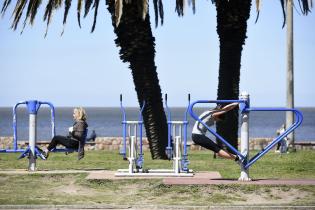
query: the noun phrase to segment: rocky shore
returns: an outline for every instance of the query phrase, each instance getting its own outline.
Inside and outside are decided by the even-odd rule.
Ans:
[[[122,137],[97,137],[95,141],[91,142],[87,142],[86,146],[86,150],[119,150],[122,146]],[[272,138],[254,138],[250,140],[250,150],[261,150],[272,141]],[[13,149],[13,137],[0,137],[0,149]],[[315,141],[300,141],[296,142],[296,149],[315,149]],[[200,146],[194,144],[193,142],[189,141],[188,144],[190,150],[203,150]],[[148,152],[149,148],[148,140],[145,136],[143,139],[143,150]],[[27,147],[29,141],[18,141],[18,147],[23,148]],[[48,144],[48,140],[44,141],[38,140],[37,143],[40,146],[44,146]],[[128,140],[127,143],[128,145]]]

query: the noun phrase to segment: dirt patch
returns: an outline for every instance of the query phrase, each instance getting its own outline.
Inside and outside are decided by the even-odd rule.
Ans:
[[[244,193],[240,193],[239,196],[243,199],[238,201],[233,201],[233,204],[242,204],[240,205],[247,204],[254,204],[258,205],[271,204],[275,204],[275,203],[280,205],[282,204],[286,204],[293,203],[304,197],[304,198],[310,195],[310,193],[296,189],[291,189],[287,191],[284,191],[280,189],[276,189],[273,188],[271,189],[263,192],[259,191],[257,192],[253,192],[249,194]]]
[[[76,185],[74,182],[72,182],[65,186],[59,186],[52,189],[51,190],[54,194],[58,195],[63,194],[69,194],[73,196],[73,195],[90,196],[94,196],[99,194],[99,192],[91,188]]]

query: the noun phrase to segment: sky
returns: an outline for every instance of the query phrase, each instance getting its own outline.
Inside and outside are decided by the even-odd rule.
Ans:
[[[104,4],[100,4],[95,33],[90,33],[93,21],[93,12],[81,22],[82,28],[78,26],[76,18],[76,2],[71,7],[63,36],[60,36],[63,28],[62,22],[63,10],[59,10],[55,13],[46,38],[44,38],[46,23],[42,22],[45,4],[41,5],[33,26],[28,25],[20,35],[25,12],[16,31],[10,29],[12,21],[11,14],[15,5],[12,2],[7,12],[0,20],[0,107],[10,107],[20,101],[31,100],[47,101],[53,103],[57,107],[67,106],[100,107],[112,107],[119,106],[119,95],[123,93],[123,105],[128,106],[137,106],[137,100],[130,68],[119,59],[119,51],[114,42],[115,37],[110,16]],[[191,100],[215,100],[217,95],[219,56],[219,42],[216,30],[216,13],[214,5],[209,1],[198,1],[196,5],[196,15],[186,4],[184,17],[178,17],[175,11],[175,1],[168,1],[164,2],[164,26],[154,27],[154,11],[151,1],[150,8],[151,23],[153,34],[156,40],[156,55],[155,59],[159,80],[163,95],[168,93],[168,106],[187,106],[187,94],[191,93]],[[241,67],[240,90],[249,92],[252,106],[282,107],[286,106],[286,27],[282,28],[283,18],[279,1],[264,1],[258,22],[255,25],[256,13],[256,8],[253,3],[248,27],[246,43],[243,49]],[[315,74],[314,68],[315,50],[315,17],[314,12],[306,16],[300,15],[298,6],[294,13],[294,72],[295,106],[300,107],[315,107],[315,92],[312,86]]]

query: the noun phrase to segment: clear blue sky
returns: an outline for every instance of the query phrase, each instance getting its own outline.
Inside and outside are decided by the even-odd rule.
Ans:
[[[90,34],[93,12],[87,18],[82,20],[82,29],[79,29],[76,19],[76,3],[72,4],[64,34],[61,38],[63,9],[58,11],[54,14],[52,23],[49,28],[48,36],[44,38],[46,26],[42,21],[44,4],[40,7],[34,26],[27,26],[21,36],[20,34],[22,23],[16,32],[10,31],[11,15],[14,4],[12,3],[6,14],[0,21],[0,68],[1,72],[0,93],[0,106],[12,106],[19,101],[33,99],[52,102],[56,106],[119,106],[119,93],[124,94],[124,105],[129,106],[137,106],[137,101],[131,74],[127,64],[121,63],[118,53],[119,49],[114,44],[115,36],[108,11],[103,2],[100,5],[95,33]],[[163,94],[168,92],[169,106],[187,106],[187,94],[191,92],[192,100],[216,99],[219,57],[219,47],[216,29],[216,14],[214,5],[209,1],[198,1],[196,7],[196,15],[192,14],[191,8],[186,7],[184,17],[179,18],[174,11],[175,1],[164,1],[165,21],[162,27],[154,28],[154,21],[153,6],[150,5],[151,22],[153,33],[156,39],[156,62],[159,79]],[[258,23],[254,23],[256,16],[255,5],[252,6],[251,16],[248,22],[248,31],[242,57],[240,90],[245,90],[250,93],[252,106],[286,106],[286,28],[282,29],[282,13],[279,1],[263,1],[262,9]],[[295,105],[301,107],[315,107],[315,94],[314,87],[315,71],[314,67],[315,51],[315,17],[314,12],[307,17],[300,15],[295,10],[294,29],[294,34]],[[23,15],[20,23],[24,21]]]

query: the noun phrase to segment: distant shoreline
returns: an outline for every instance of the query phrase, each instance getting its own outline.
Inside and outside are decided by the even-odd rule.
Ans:
[[[250,137],[250,141],[254,141],[265,140],[270,141],[276,137],[272,138],[270,137]],[[109,139],[113,139],[117,138],[118,139],[122,138],[122,136],[98,136],[97,138],[105,139],[103,138]],[[295,140],[296,144],[298,142],[315,142],[315,138],[314,140],[310,140],[309,139],[305,140]],[[0,136],[0,142],[1,140],[1,139],[8,138],[12,138],[13,140],[13,136]],[[43,139],[37,139],[37,141],[42,142],[49,141],[52,139],[47,139],[41,140]],[[26,139],[22,139],[20,140],[19,138],[18,142],[29,141]],[[188,137],[188,141],[191,141],[191,139],[192,138]],[[143,136],[144,139],[146,139],[146,136]],[[240,141],[240,138],[237,139]]]

